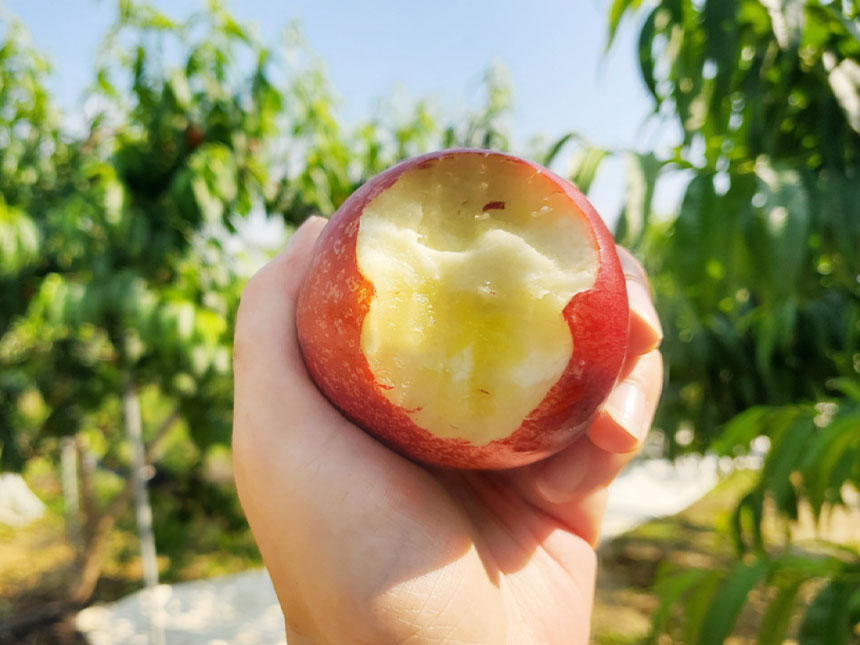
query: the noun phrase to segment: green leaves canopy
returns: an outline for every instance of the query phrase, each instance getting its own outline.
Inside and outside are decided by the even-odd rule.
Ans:
[[[660,173],[682,170],[691,175],[677,219],[644,227],[625,212],[618,230],[624,242],[635,246],[647,260],[665,327],[670,381],[658,422],[672,440],[677,427],[693,425],[697,433],[694,447],[704,448],[726,420],[754,404],[781,404],[838,395],[828,384],[833,377],[858,379],[858,342],[860,314],[860,193],[860,134],[853,125],[860,95],[855,73],[860,60],[857,8],[846,3],[668,0],[651,5],[641,27],[639,56],[645,83],[651,88],[657,117],[677,123],[682,138]],[[610,33],[638,3],[615,2],[610,19]],[[658,176],[639,173],[650,187]]]
[[[247,261],[232,237],[248,214],[280,218],[292,226],[314,213],[328,215],[366,179],[403,158],[446,145],[506,147],[505,119],[510,104],[510,86],[501,69],[491,69],[486,76],[486,105],[449,125],[442,124],[429,102],[419,102],[401,114],[392,109],[350,131],[337,120],[337,105],[319,64],[307,50],[295,28],[288,31],[285,47],[289,56],[263,45],[216,0],[184,21],[175,21],[142,3],[119,0],[117,19],[105,37],[89,98],[87,124],[73,133],[60,128],[60,115],[44,88],[49,66],[26,43],[20,25],[4,22],[0,60],[0,330],[0,466],[14,469],[40,450],[42,439],[94,427],[118,441],[118,400],[124,373],[177,404],[196,441],[228,443],[232,401],[230,373],[232,323]]]
[[[818,520],[829,507],[843,503],[845,491],[860,489],[860,133],[860,8],[857,3],[819,0],[662,0],[648,4],[639,27],[638,54],[643,81],[654,99],[654,114],[676,126],[681,136],[662,169],[690,175],[676,218],[646,222],[642,236],[634,236],[626,214],[618,232],[645,257],[666,334],[663,348],[669,378],[657,420],[671,452],[711,449],[728,458],[748,451],[755,437],[766,435],[770,445],[757,483],[737,507],[732,523],[739,551],[747,557],[731,571],[667,572],[658,588],[664,603],[655,616],[655,633],[669,630],[670,607],[683,597],[686,642],[720,642],[729,634],[746,595],[753,586],[771,586],[772,596],[761,627],[761,643],[780,642],[787,636],[800,589],[818,589],[796,633],[801,643],[848,642],[860,617],[855,602],[859,557],[854,544],[833,555],[824,547],[819,552],[775,554],[762,529],[766,506],[771,503],[785,520],[796,520],[804,503]],[[624,16],[634,13],[640,2],[614,0],[609,17],[610,42]],[[693,430],[692,441],[679,446],[680,428]]]

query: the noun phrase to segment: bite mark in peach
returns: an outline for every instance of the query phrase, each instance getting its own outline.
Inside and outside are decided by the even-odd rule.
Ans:
[[[625,285],[612,238],[593,208],[573,185],[535,164],[501,153],[459,150],[435,153],[404,162],[372,179],[342,205],[322,234],[297,306],[298,335],[308,370],[322,392],[352,420],[403,454],[429,463],[466,468],[506,468],[529,463],[561,449],[581,433],[617,378],[626,348],[628,314]]]

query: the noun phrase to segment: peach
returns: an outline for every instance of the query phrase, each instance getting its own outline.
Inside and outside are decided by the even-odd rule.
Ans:
[[[528,464],[557,452],[582,433],[616,381],[627,349],[628,309],[625,282],[610,232],[577,187],[541,166],[503,153],[472,150],[445,150],[406,161],[369,180],[338,209],[319,238],[297,308],[298,337],[307,369],[322,393],[351,420],[400,453],[428,464],[469,469],[508,468]]]

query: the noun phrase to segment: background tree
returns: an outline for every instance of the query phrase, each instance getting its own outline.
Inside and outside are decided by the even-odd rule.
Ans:
[[[761,642],[778,643],[786,636],[799,591],[815,593],[796,632],[801,642],[847,643],[860,619],[860,554],[856,547],[820,544],[802,553],[787,540],[777,552],[765,550],[762,532],[763,508],[769,502],[790,522],[805,504],[819,521],[852,490],[860,489],[860,122],[860,11],[856,2],[733,0],[660,0],[639,15],[639,0],[614,0],[610,13],[610,43],[623,16],[640,15],[638,53],[642,77],[654,101],[654,117],[678,128],[681,140],[669,158],[661,159],[649,185],[668,173],[683,171],[689,178],[678,216],[668,220],[649,217],[650,207],[624,211],[618,229],[620,241],[634,247],[646,261],[666,332],[664,348],[669,378],[656,425],[664,431],[670,452],[709,449],[730,457],[748,450],[756,436],[767,435],[771,445],[757,483],[737,508],[734,521],[739,553],[748,555],[731,571],[687,571],[666,575],[659,585],[664,601],[655,618],[655,632],[667,630],[691,642],[718,643],[728,636],[751,587],[769,585],[772,600],[761,627]],[[682,629],[668,629],[674,623],[678,606],[686,610]]]
[[[83,604],[93,595],[116,522],[128,521],[133,488],[131,457],[124,427],[142,425],[146,460],[160,463],[151,482],[158,543],[176,548],[192,539],[185,523],[201,516],[217,518],[217,535],[248,531],[231,488],[211,485],[205,473],[208,455],[229,450],[232,407],[232,327],[242,283],[254,261],[242,247],[249,215],[297,224],[311,214],[328,215],[367,178],[400,159],[446,145],[507,147],[503,120],[510,101],[510,88],[501,70],[491,70],[486,77],[487,106],[446,126],[427,102],[383,113],[353,129],[342,126],[336,115],[337,105],[319,62],[308,51],[296,29],[289,29],[285,47],[299,62],[288,66],[281,50],[265,47],[216,0],[180,23],[140,2],[119,0],[116,21],[104,39],[82,123],[64,121],[45,88],[50,66],[26,44],[23,28],[9,17],[0,24],[0,289],[0,464],[14,470],[40,455],[56,461],[59,437],[73,436],[78,447],[84,528],[78,580],[69,591],[69,601]],[[119,474],[106,486],[103,475]]]
[[[4,251],[3,315],[0,344],[2,367],[2,462],[12,468],[53,445],[51,438],[72,433],[96,453],[102,467],[121,472],[128,466],[122,423],[130,424],[142,390],[155,390],[162,404],[144,418],[152,457],[158,443],[179,419],[199,449],[229,442],[232,390],[230,367],[232,317],[240,290],[236,259],[223,250],[226,232],[259,201],[269,176],[262,147],[274,133],[278,93],[266,83],[266,53],[217,5],[182,26],[145,7],[121,1],[118,19],[106,42],[104,59],[93,94],[98,108],[81,137],[61,131],[42,84],[46,66],[19,42],[19,28],[10,24],[4,51],[14,64],[5,64],[3,114],[10,114],[4,156],[17,174],[3,178],[3,196],[11,216],[3,222],[3,240],[13,240]],[[88,518],[80,579],[69,596],[80,603],[90,598],[99,577],[108,534],[132,495],[131,478],[106,507],[98,499],[84,468],[81,486]],[[169,62],[161,47],[168,38],[180,43],[185,60]],[[250,73],[238,74],[239,48],[256,63]],[[201,459],[183,477],[192,479]]]

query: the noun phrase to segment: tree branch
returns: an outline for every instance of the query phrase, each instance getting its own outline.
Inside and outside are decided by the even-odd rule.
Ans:
[[[134,494],[134,478],[129,476],[123,488],[112,501],[105,512],[99,518],[96,524],[92,539],[88,546],[83,562],[80,578],[70,594],[71,600],[75,603],[84,604],[91,598],[102,571],[108,536],[119,518],[126,509]],[[155,435],[145,448],[145,459],[147,464],[151,464],[161,443],[180,416],[178,406],[158,428]]]

